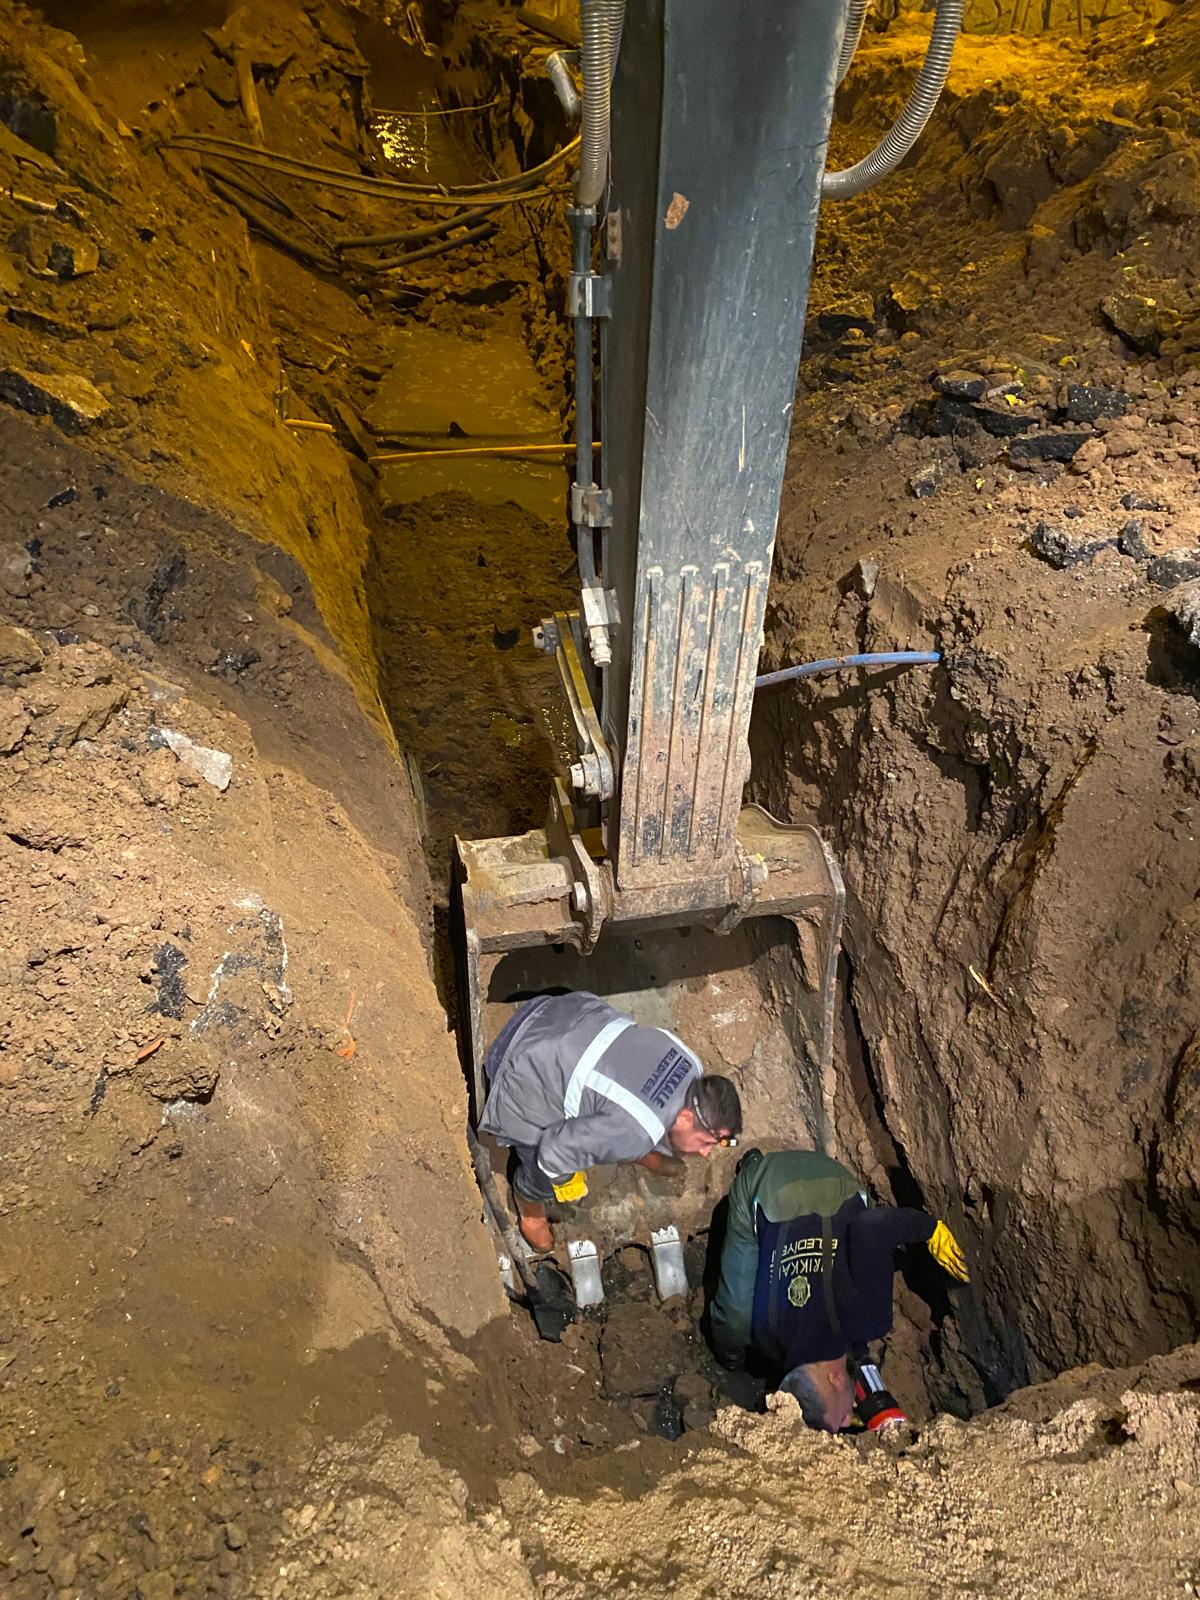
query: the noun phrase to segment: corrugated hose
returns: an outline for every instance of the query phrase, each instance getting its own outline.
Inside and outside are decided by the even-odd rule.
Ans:
[[[624,17],[624,0],[581,0],[581,62],[583,81],[580,169],[576,179],[576,200],[580,207],[596,207],[602,198],[607,180],[611,129],[612,78],[615,71]]]
[[[900,116],[881,142],[862,160],[841,171],[825,171],[820,192],[823,199],[843,199],[865,191],[895,170],[914,145],[932,114],[945,84],[955,43],[961,28],[965,0],[938,0],[931,38],[917,82]],[[846,46],[853,23],[853,10],[848,21],[839,70],[848,65]]]

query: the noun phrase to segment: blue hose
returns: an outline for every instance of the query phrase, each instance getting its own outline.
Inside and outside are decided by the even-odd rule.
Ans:
[[[941,659],[939,652],[923,651],[894,651],[850,655],[842,657],[818,660],[786,668],[756,677],[755,690],[795,679],[859,667],[903,665],[901,666],[937,665]]]

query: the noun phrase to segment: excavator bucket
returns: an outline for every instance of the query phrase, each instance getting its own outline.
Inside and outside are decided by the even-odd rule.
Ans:
[[[666,1027],[684,1039],[711,1072],[726,1073],[737,1083],[745,1111],[745,1138],[822,1145],[831,1097],[834,1003],[844,892],[838,866],[813,827],[780,825],[754,806],[740,816],[739,837],[761,891],[745,910],[727,908],[723,919],[667,912],[626,922],[612,920],[598,939],[576,907],[571,856],[556,847],[548,830],[486,841],[457,840],[464,1009],[463,1033],[476,1119],[486,1097],[484,1064],[489,1046],[518,1002],[554,989],[588,989],[648,1026]],[[687,1162],[682,1178],[662,1177],[631,1167],[592,1170],[586,1199],[559,1209],[561,1248],[581,1306],[598,1302],[601,1263],[620,1247],[633,1242],[649,1249],[661,1299],[684,1291],[682,1243],[705,1230],[731,1178],[738,1152],[719,1150],[706,1162]],[[591,862],[594,878],[602,882],[604,862]]]
[[[845,9],[826,0],[754,0],[732,7],[727,0],[582,0],[604,12],[604,27],[585,29],[584,136],[572,223],[575,251],[566,297],[575,330],[578,449],[572,503],[581,578],[580,609],[545,619],[534,642],[556,660],[573,747],[550,793],[546,827],[513,838],[456,842],[464,982],[464,1046],[479,1116],[488,1044],[518,999],[556,987],[597,991],[642,1022],[671,1028],[715,1071],[729,1072],[743,1097],[747,1136],[821,1143],[829,1100],[834,994],[844,894],[837,865],[814,827],[783,825],[742,799],[750,775],[748,737]],[[636,1169],[590,1175],[591,1195],[561,1220],[577,1299],[595,1295],[596,1260],[631,1239],[651,1250],[662,1290],[678,1292],[682,1241],[707,1223],[737,1155],[726,1151],[670,1182]],[[598,145],[590,90],[611,80],[611,160]],[[600,456],[591,451],[597,347]]]

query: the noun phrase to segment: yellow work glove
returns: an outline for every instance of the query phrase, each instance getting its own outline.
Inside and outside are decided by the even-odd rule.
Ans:
[[[939,1220],[928,1242],[928,1249],[939,1265],[953,1277],[962,1282],[969,1282],[969,1276],[962,1250],[947,1226]]]
[[[560,1183],[556,1182],[552,1184],[555,1198],[561,1202],[572,1202],[582,1199],[588,1192],[585,1174],[581,1171],[577,1171],[569,1178]]]

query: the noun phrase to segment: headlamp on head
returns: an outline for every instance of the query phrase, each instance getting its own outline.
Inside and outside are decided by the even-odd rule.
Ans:
[[[685,1105],[691,1112],[697,1124],[707,1133],[715,1139],[718,1146],[724,1148],[736,1148],[738,1144],[738,1137],[723,1132],[712,1126],[700,1109],[698,1087],[702,1080],[697,1079],[689,1089]]]

